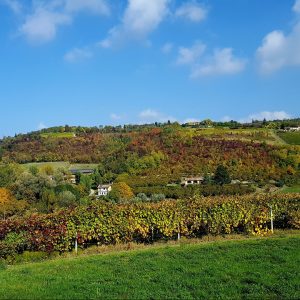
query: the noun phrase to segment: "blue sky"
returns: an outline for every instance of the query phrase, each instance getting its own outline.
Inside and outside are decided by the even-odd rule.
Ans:
[[[1,105],[0,136],[24,132],[57,125],[91,125],[137,123],[172,120],[182,121],[209,118],[216,120],[235,119],[245,121],[255,118],[277,118],[300,117],[300,0],[194,0],[190,1],[168,0],[117,0],[113,1],[97,0],[0,0],[0,101]]]

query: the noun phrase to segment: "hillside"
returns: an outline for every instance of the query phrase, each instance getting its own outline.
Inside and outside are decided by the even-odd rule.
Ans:
[[[8,162],[26,163],[41,162],[67,162],[100,165],[104,172],[112,172],[116,176],[124,173],[133,176],[157,176],[165,175],[169,178],[167,183],[171,183],[177,180],[184,174],[198,174],[213,173],[218,165],[225,164],[228,168],[233,178],[243,180],[283,180],[286,176],[293,175],[298,172],[300,160],[299,147],[284,145],[276,136],[272,130],[261,128],[244,128],[231,129],[222,127],[216,128],[202,128],[184,127],[177,124],[171,124],[162,126],[152,126],[130,129],[120,128],[105,130],[94,129],[77,131],[67,128],[71,132],[62,134],[46,132],[37,132],[5,139],[0,142],[0,154],[3,161]]]
[[[1,299],[160,299],[209,299],[213,298],[248,299],[299,299],[299,255],[300,237],[299,233],[294,235],[285,234],[271,238],[249,239],[234,241],[224,241],[202,244],[191,244],[187,242],[168,246],[153,247],[148,249],[64,259],[12,266],[7,269],[0,270],[0,291]]]

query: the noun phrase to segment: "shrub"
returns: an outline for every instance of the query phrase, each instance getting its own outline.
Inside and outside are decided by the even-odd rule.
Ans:
[[[152,194],[151,197],[151,201],[156,202],[158,202],[166,199],[166,198],[164,194]]]
[[[5,259],[9,257],[13,258],[16,254],[22,252],[26,249],[28,242],[25,232],[18,233],[14,232],[9,232],[1,242],[0,240],[0,259],[3,258]]]
[[[141,193],[137,194],[137,196],[140,200],[144,202],[149,200],[148,199],[148,198],[146,194],[144,193]]]

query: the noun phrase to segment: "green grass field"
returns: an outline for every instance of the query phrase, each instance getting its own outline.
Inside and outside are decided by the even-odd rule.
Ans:
[[[27,168],[31,168],[29,167],[34,166],[38,168],[42,168],[46,165],[48,165],[52,166],[54,170],[61,168],[70,169],[95,169],[97,166],[97,164],[71,164],[68,162],[42,162],[40,163],[29,163],[22,165],[26,167]]]
[[[300,193],[300,186],[294,186],[290,187],[284,187],[279,191],[282,193]]]
[[[287,143],[293,145],[300,145],[300,132],[278,132],[277,135]]]
[[[76,258],[60,259],[25,265],[16,265],[0,271],[0,299],[7,299],[300,299],[300,232],[269,238],[247,239],[237,241],[221,241],[201,244],[181,244],[168,246],[152,247],[148,249],[88,256],[80,256]]]
[[[58,132],[56,133],[43,133],[39,135],[43,138],[71,138],[75,137],[75,134],[71,132]]]
[[[274,136],[272,130],[263,128],[245,129],[239,129],[219,128],[208,128],[204,129],[193,129],[193,134],[197,135],[214,138],[214,137],[223,138],[229,140],[253,141],[258,142],[265,142],[269,144],[282,144],[282,142]]]

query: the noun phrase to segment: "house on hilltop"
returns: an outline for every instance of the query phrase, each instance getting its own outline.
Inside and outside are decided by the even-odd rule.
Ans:
[[[186,177],[182,178],[181,183],[182,186],[195,185],[199,185],[203,183],[204,179],[204,177],[202,176],[194,176],[192,177]]]
[[[300,126],[298,127],[292,127],[288,128],[288,131],[295,132],[300,132]]]

